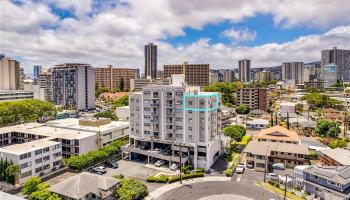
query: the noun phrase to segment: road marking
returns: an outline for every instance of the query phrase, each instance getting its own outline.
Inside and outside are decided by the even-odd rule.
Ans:
[[[239,182],[241,180],[242,174],[239,174],[236,180],[236,182]]]

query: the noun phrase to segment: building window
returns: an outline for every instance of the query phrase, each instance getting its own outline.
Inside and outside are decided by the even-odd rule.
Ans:
[[[189,118],[189,123],[191,123],[193,121],[192,118]]]
[[[43,149],[43,153],[49,152],[49,147],[47,147]]]
[[[39,150],[35,150],[35,155],[38,155],[42,153],[42,149],[37,149]]]
[[[42,171],[42,167],[39,167],[35,169],[35,172],[38,173]]]
[[[188,105],[192,105],[193,102],[192,101],[188,101]]]
[[[192,131],[192,127],[188,127],[189,131]]]
[[[30,152],[28,153],[27,153],[20,155],[20,160],[21,160],[31,157],[31,152]]]
[[[32,175],[32,171],[31,170],[27,172],[21,174],[21,178],[24,178]]]
[[[38,164],[42,162],[42,158],[39,158],[35,160],[35,164]]]
[[[255,166],[259,168],[265,168],[265,164],[261,163],[256,163]]]
[[[311,174],[310,176],[312,179],[319,180],[319,176]]]
[[[189,114],[192,114],[192,110],[189,110]]]
[[[327,183],[333,186],[340,187],[340,184],[330,180],[327,180]]]

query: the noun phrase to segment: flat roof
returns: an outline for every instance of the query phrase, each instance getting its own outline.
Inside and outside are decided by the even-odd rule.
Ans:
[[[68,118],[64,119],[59,119],[46,122],[47,126],[60,128],[67,129],[78,130],[86,132],[95,132],[93,133],[102,132],[107,132],[122,129],[128,128],[129,126],[129,122],[125,121],[110,121],[112,122],[98,127],[91,126],[79,125],[79,119],[77,118]]]
[[[7,193],[0,191],[0,200],[25,200],[27,199],[17,196]]]
[[[26,153],[30,151],[34,151],[40,149],[44,149],[42,148],[53,146],[57,144],[60,144],[60,142],[57,142],[49,140],[45,138],[45,139],[34,140],[34,141],[19,144],[15,144],[3,147],[0,148],[0,152],[9,153],[19,155]]]

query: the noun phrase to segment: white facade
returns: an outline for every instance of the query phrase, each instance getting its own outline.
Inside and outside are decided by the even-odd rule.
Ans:
[[[282,81],[286,82],[290,81],[294,81],[295,85],[304,83],[304,63],[302,62],[284,62],[286,63],[282,63]]]
[[[172,162],[179,162],[176,151],[179,151],[179,144],[183,145],[182,150],[186,156],[181,162],[192,162],[195,168],[202,168],[209,169],[221,153],[221,112],[220,108],[221,102],[220,97],[218,93],[204,93],[192,88],[179,87],[173,86],[149,86],[143,88],[141,92],[137,93],[133,93],[129,95],[130,116],[130,141],[134,148],[126,148],[124,151],[146,155],[150,157],[160,158]],[[150,141],[151,149],[158,145],[167,146],[172,152],[172,156],[165,156],[161,157],[147,153],[147,152],[137,148],[140,143]]]
[[[296,111],[296,103],[292,102],[281,102],[280,105],[280,113],[295,113]]]
[[[63,165],[62,158],[62,153],[61,144],[58,142],[47,140],[37,140],[21,144],[15,144],[7,146],[0,148],[0,157],[3,159],[12,160],[14,164],[19,165],[20,169],[20,175],[19,180],[15,180],[19,183],[22,183],[31,176],[36,176],[40,177],[44,175],[49,174],[59,168]]]
[[[0,60],[0,90],[19,90],[21,85],[20,80],[21,82],[20,75],[20,69],[19,62],[15,60],[12,60],[8,58],[4,58]]]
[[[0,102],[5,101],[13,101],[17,100],[30,99],[34,98],[33,92],[18,90],[0,90]]]

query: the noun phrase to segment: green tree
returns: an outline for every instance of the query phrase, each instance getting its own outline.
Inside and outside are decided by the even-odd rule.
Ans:
[[[0,126],[6,126],[15,124],[20,123],[24,123],[37,121],[38,119],[43,117],[48,118],[55,116],[56,112],[55,106],[49,102],[36,99],[27,99],[23,100],[3,102],[0,102]]]
[[[231,107],[236,104],[236,99],[234,94],[238,88],[243,88],[244,86],[241,82],[227,83],[219,82],[215,82],[217,83],[212,83],[211,85],[204,87],[204,91],[209,92],[220,92],[221,94],[221,99],[223,104],[229,107]]]
[[[241,114],[248,114],[250,112],[250,108],[246,105],[244,104],[242,104],[235,108],[236,113]]]
[[[122,179],[116,192],[117,194],[117,198],[120,200],[136,200],[143,199],[148,195],[148,191],[147,186],[140,181],[130,178],[125,178],[123,179]]]
[[[229,126],[224,128],[223,131],[224,135],[228,136],[229,137],[237,142],[240,142],[245,134],[246,134],[246,128],[241,125],[231,125]]]
[[[49,191],[48,192],[49,184],[47,183],[41,183],[37,185],[37,187],[36,191],[32,192],[29,196],[29,200],[60,200],[61,198],[56,194],[54,194]]]
[[[326,95],[318,93],[309,93],[302,98],[307,101],[309,105],[311,110],[314,110],[318,108],[325,108],[323,107],[330,108],[338,108],[342,107],[342,102],[337,100],[333,99]]]
[[[323,120],[323,119],[318,121],[315,130],[315,132],[322,136],[326,136],[330,137],[337,138],[340,131],[340,129],[337,124],[337,123],[333,121]]]
[[[106,92],[110,92],[110,91],[108,88],[104,87],[99,87],[101,88],[97,88],[95,91],[95,96],[98,98],[101,94]]]
[[[29,196],[34,192],[38,190],[40,186],[41,188],[45,186],[43,185],[39,185],[43,182],[42,181],[40,178],[33,176],[31,177],[30,177],[25,181],[22,189],[21,192],[26,195]]]
[[[129,96],[127,95],[125,95],[121,97],[114,102],[115,107],[117,107],[128,106],[129,104]]]
[[[8,177],[8,182],[14,185],[15,183],[15,177],[19,172],[20,174],[20,168],[19,166],[12,163],[12,160],[11,163],[6,169],[6,173]]]
[[[114,121],[117,121],[118,119],[117,115],[112,111],[114,110],[108,110],[110,111],[100,112],[94,115],[94,117],[107,118],[109,118]]]
[[[346,148],[348,144],[349,143],[345,140],[340,138],[336,138],[338,139],[331,140],[330,144],[329,142],[329,147],[333,149],[338,148]]]

